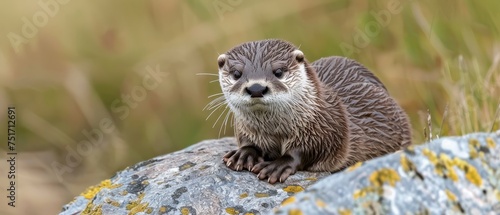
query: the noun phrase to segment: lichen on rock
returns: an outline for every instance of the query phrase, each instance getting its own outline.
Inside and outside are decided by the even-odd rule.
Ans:
[[[301,171],[290,177],[286,182],[273,185],[258,179],[255,174],[245,171],[236,172],[228,169],[221,160],[223,154],[237,147],[234,138],[204,141],[183,150],[141,162],[117,173],[114,177],[88,189],[63,208],[62,214],[233,214],[364,214],[368,213],[389,214],[409,213],[452,214],[460,213],[471,214],[500,214],[500,134],[472,134],[461,137],[445,137],[420,146],[413,146],[403,151],[354,165],[337,174],[308,172]]]
[[[345,171],[325,178],[294,196],[294,204],[282,204],[280,208],[276,210],[276,214],[290,214],[300,210],[304,214],[409,214],[418,214],[423,212],[429,214],[500,214],[500,200],[497,196],[500,190],[500,146],[500,134],[472,134],[461,137],[445,137],[420,146],[414,146],[404,151],[365,162],[362,166],[350,171]],[[325,202],[325,205],[317,205],[318,201]]]
[[[228,151],[237,148],[234,138],[224,138],[217,140],[207,140],[194,145],[183,150],[141,162],[117,173],[113,178],[105,180],[100,184],[89,188],[72,202],[65,206],[60,214],[201,214],[261,214],[268,213],[282,201],[289,196],[302,191],[317,180],[332,174],[326,173],[300,172],[292,176],[283,184],[272,185],[264,181],[258,180],[255,174],[245,171],[235,172],[226,167],[222,161],[222,156]]]

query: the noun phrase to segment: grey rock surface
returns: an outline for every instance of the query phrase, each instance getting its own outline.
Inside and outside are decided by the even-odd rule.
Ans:
[[[217,140],[206,140],[180,151],[154,158],[137,164],[117,173],[113,178],[106,180],[95,186],[89,188],[68,205],[64,206],[61,214],[67,215],[72,214],[266,214],[276,207],[286,198],[298,192],[302,191],[317,180],[332,174],[328,173],[300,172],[287,179],[286,183],[272,185],[264,181],[259,181],[255,174],[247,171],[235,172],[226,167],[222,161],[222,157],[226,152],[238,148],[234,138],[225,138]]]
[[[472,134],[461,137],[452,137],[438,139],[430,143],[366,162],[352,167],[343,172],[328,177],[311,186],[305,191],[285,200],[275,214],[500,214],[500,134]]]
[[[446,137],[396,153],[355,165],[341,172],[332,175],[325,173],[299,172],[291,177],[283,184],[271,185],[264,181],[259,181],[254,174],[246,171],[234,172],[225,167],[221,160],[224,153],[237,147],[234,138],[204,141],[180,151],[158,157],[139,163],[120,172],[112,178],[90,188],[64,207],[61,214],[268,214],[272,213],[281,214],[461,214],[500,214],[500,132],[496,134],[472,134],[461,137]]]

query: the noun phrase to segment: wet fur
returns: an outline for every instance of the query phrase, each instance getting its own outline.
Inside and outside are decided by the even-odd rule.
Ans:
[[[300,164],[297,170],[324,171],[336,171],[356,163],[399,150],[411,144],[409,124],[405,113],[390,96],[381,81],[359,63],[342,57],[333,57],[323,58],[310,64],[305,59],[301,62],[296,62],[293,52],[298,49],[289,43],[281,40],[265,40],[242,44],[227,52],[222,65],[219,69],[219,81],[229,107],[234,114],[235,133],[240,148],[248,146],[256,147],[263,158],[269,161],[275,160],[292,151],[300,151]],[[269,85],[271,94],[264,96],[265,105],[252,107],[247,106],[253,101],[244,93],[244,89],[250,81]],[[286,77],[279,81],[270,71],[285,65],[289,69]],[[244,75],[240,80],[232,80],[229,72],[236,69],[241,70]]]

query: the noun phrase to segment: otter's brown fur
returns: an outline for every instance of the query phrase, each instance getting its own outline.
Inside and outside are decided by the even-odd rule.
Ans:
[[[281,40],[265,40],[241,44],[219,57],[219,81],[227,103],[234,115],[235,133],[240,148],[226,154],[223,159],[229,168],[236,170],[247,169],[257,174],[260,179],[267,178],[269,182],[283,181],[290,175],[299,170],[322,171],[337,171],[356,163],[399,150],[411,144],[410,126],[405,113],[393,99],[378,78],[362,65],[350,59],[339,57],[324,58],[309,64],[301,51],[291,44]]]

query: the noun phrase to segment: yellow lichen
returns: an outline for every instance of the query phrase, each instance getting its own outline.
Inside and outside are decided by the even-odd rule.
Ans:
[[[167,207],[163,206],[161,208],[160,206],[159,212],[162,213],[166,213],[167,211]]]
[[[204,165],[206,166],[202,166],[198,169],[200,170],[204,170],[209,168],[210,167],[212,166]]]
[[[124,196],[128,194],[128,191],[126,190],[122,190],[124,191],[120,192],[120,195]]]
[[[455,182],[458,181],[458,176],[453,168],[449,168],[451,169],[448,169],[448,178],[449,178],[453,181]]]
[[[496,144],[494,140],[490,137],[488,137],[487,139],[486,137],[487,146],[490,148],[495,148],[496,146]]]
[[[281,206],[284,206],[295,202],[296,199],[295,196],[291,196],[293,197],[290,197],[282,201]]]
[[[81,214],[84,215],[101,215],[102,213],[102,205],[98,205],[96,208],[91,202],[87,204],[85,209],[83,210]]]
[[[469,146],[469,157],[472,159],[474,159],[478,157],[478,152],[474,146],[470,145]]]
[[[362,189],[360,190],[355,190],[353,194],[353,198],[356,199],[361,198],[366,196],[366,192]]]
[[[108,198],[105,200],[106,203],[112,205],[116,207],[119,207],[120,205],[121,204]]]
[[[402,167],[405,172],[408,172],[416,170],[415,169],[415,165],[404,155],[406,154],[401,154],[400,158],[400,162]]]
[[[391,186],[395,186],[396,182],[400,181],[400,177],[398,173],[394,170],[392,169],[384,168],[377,171],[375,171],[370,175],[369,179],[372,185],[377,186],[381,186],[385,183],[389,183]]]
[[[244,214],[246,215],[256,215],[254,213],[248,212],[246,213]]]
[[[310,178],[305,178],[305,180],[313,181],[317,181],[318,179],[314,177],[308,177]]]
[[[146,193],[141,193],[136,200],[132,201],[128,204],[127,203],[126,209],[129,210],[129,215],[134,215],[140,212],[144,212],[148,214],[151,214],[153,210],[152,209],[152,208],[147,206],[149,206],[149,203],[142,203],[142,199],[144,198],[145,194]]]
[[[86,189],[81,195],[82,196],[87,199],[89,200],[94,198],[101,189],[106,188],[110,189],[119,187],[122,185],[120,184],[112,184],[110,179],[107,179],[98,184],[99,185],[92,186]]]
[[[361,165],[362,167],[363,162],[357,162],[357,163],[348,168],[347,171],[349,171],[349,172],[354,170],[360,167]]]
[[[369,186],[364,188],[363,188],[359,190],[356,190],[353,195],[353,198],[356,199],[365,197],[367,194],[372,193],[382,193],[382,188],[380,187]]]
[[[481,186],[482,182],[482,179],[477,170],[474,166],[458,158],[454,158],[453,161],[456,166],[465,172],[465,175],[466,179],[472,183],[477,186]]]
[[[323,208],[326,207],[326,203],[320,200],[316,200],[316,204],[319,208]]]
[[[288,186],[282,189],[285,191],[289,193],[295,193],[304,191],[304,188],[301,186],[295,185],[292,185]]]
[[[469,155],[471,159],[474,159],[478,157],[478,150],[477,150],[480,146],[480,144],[478,140],[474,139],[470,139],[469,142],[468,149],[469,147]]]
[[[454,202],[457,200],[457,196],[456,198],[455,194],[448,190],[445,190],[445,192],[449,200]]]
[[[179,167],[180,172],[181,171],[185,170],[194,166],[196,164],[191,163],[187,162],[189,163],[186,163]]]
[[[182,215],[189,215],[190,211],[189,208],[185,207],[181,207],[181,211],[180,209]]]
[[[456,181],[458,180],[458,176],[456,173],[454,167],[453,169],[454,163],[453,161],[447,154],[441,153],[440,152],[438,164],[436,166],[436,173],[441,176],[446,176],[452,180],[452,181]]]
[[[476,139],[471,138],[470,140],[469,138],[469,145],[475,147],[475,148],[479,148],[480,146],[480,142]]]
[[[382,194],[383,190],[382,185],[386,183],[387,183],[392,186],[396,186],[396,182],[400,182],[400,177],[398,173],[394,170],[392,169],[384,168],[377,171],[375,171],[370,175],[369,180],[371,185],[367,187],[357,190],[353,193],[353,198],[355,199],[362,198],[369,194],[370,193],[376,193],[380,195]]]
[[[435,153],[436,152],[431,151],[427,148],[424,148],[426,149],[422,149],[424,150],[422,151],[424,155],[428,158],[431,163],[435,165],[438,163],[437,157]]]
[[[350,215],[353,213],[348,209],[339,209],[338,212],[340,215]]]
[[[240,213],[238,210],[232,207],[229,207],[225,209],[226,213],[227,213],[231,215],[236,215]]]
[[[239,196],[241,200],[242,199],[248,197],[248,193],[244,192],[246,193],[243,193]]]
[[[472,183],[477,186],[481,186],[482,182],[482,179],[479,173],[477,172],[476,168],[471,165],[469,165],[469,166],[466,170],[466,178]]]
[[[439,154],[438,158],[435,153],[427,149],[424,149],[423,152],[435,166],[435,172],[440,176],[444,176],[451,179],[453,181],[458,181],[459,178],[454,168],[455,166],[462,170],[465,174],[466,179],[475,185],[479,187],[482,183],[482,179],[477,170],[474,166],[468,163],[461,159],[456,157],[452,159],[447,155],[443,153]],[[482,155],[476,151],[476,147],[479,143],[474,139],[469,140],[469,147],[471,150],[471,158],[473,157],[484,156],[484,154]]]
[[[269,197],[269,194],[265,193],[255,193],[254,196],[258,198]]]
[[[297,209],[291,209],[288,214],[291,215],[303,215],[303,212],[301,210]]]
[[[405,149],[409,151],[411,152],[414,152],[415,150],[414,146],[412,145],[409,146]]]
[[[484,160],[485,159],[485,155],[483,151],[480,151],[479,154],[479,158],[483,159]]]
[[[129,210],[130,210],[140,204],[140,203],[145,195],[145,193],[140,193],[142,194],[139,194],[136,200],[129,202],[129,204],[127,204],[126,209]]]

